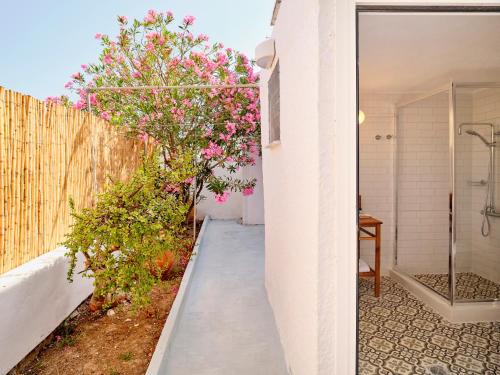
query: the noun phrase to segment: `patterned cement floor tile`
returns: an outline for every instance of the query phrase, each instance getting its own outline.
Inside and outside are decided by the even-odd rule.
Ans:
[[[500,298],[500,285],[492,281],[473,273],[468,272],[466,273],[456,273],[456,293],[458,299],[489,299]],[[449,293],[448,282],[448,274],[418,274],[413,276],[427,286],[444,296],[447,297]]]
[[[373,297],[373,284],[370,280],[360,279],[359,370],[358,375],[410,375],[417,374],[428,375],[432,374],[443,375],[500,375],[500,323],[454,324],[446,321],[389,277],[384,277],[382,283],[382,291],[380,299]],[[432,367],[434,372],[429,372]]]

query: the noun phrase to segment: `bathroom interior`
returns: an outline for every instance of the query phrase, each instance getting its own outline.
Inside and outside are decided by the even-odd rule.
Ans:
[[[359,105],[358,137],[360,227],[362,217],[374,218],[381,223],[380,264],[376,264],[373,241],[359,241],[360,273],[380,269],[382,280],[380,296],[374,296],[372,278],[360,278],[359,297],[359,342],[360,374],[381,373],[382,368],[391,373],[460,373],[500,374],[499,334],[500,322],[500,13],[386,12],[360,12],[358,18]],[[477,335],[486,347],[482,360],[461,357],[458,342],[462,341],[467,324],[489,327]],[[438,333],[427,336],[414,325],[423,320]],[[404,334],[387,327],[388,322],[402,323]],[[441,335],[450,340],[450,347],[433,341]],[[447,355],[429,355],[435,348],[452,351]],[[403,343],[409,338],[428,342],[408,346]],[[411,369],[397,371],[392,367],[405,362]],[[457,331],[448,331],[450,323]],[[409,351],[406,358],[401,348]],[[471,343],[470,351],[478,349]]]

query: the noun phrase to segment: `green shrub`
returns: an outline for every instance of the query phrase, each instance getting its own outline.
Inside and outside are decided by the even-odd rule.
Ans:
[[[177,186],[195,172],[180,166],[174,172],[166,170],[159,165],[157,153],[145,158],[143,164],[127,182],[115,182],[105,188],[104,192],[98,195],[95,207],[76,210],[73,201],[70,202],[74,222],[63,245],[67,247],[70,264],[68,279],[72,282],[78,253],[82,253],[85,258],[85,268],[82,273],[84,277],[94,278],[94,290],[91,302],[91,309],[107,308],[123,298],[129,299],[136,307],[141,307],[149,301],[149,291],[160,280],[162,272],[157,260],[167,251],[176,253],[180,249],[187,246],[184,233],[188,204],[183,203],[183,190],[179,188],[172,190],[170,186]]]

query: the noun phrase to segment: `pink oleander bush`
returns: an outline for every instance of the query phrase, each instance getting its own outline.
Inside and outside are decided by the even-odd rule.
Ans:
[[[220,203],[226,202],[231,191],[240,191],[246,196],[253,194],[255,180],[243,180],[230,176],[242,167],[254,164],[260,149],[260,116],[258,90],[254,88],[162,89],[106,91],[90,90],[101,87],[253,84],[258,82],[258,76],[253,69],[253,63],[244,55],[219,43],[210,44],[207,35],[193,35],[190,30],[196,18],[188,15],[176,26],[172,12],[161,13],[150,9],[142,21],[136,20],[129,23],[125,16],[118,17],[120,32],[116,38],[101,34],[95,35],[102,47],[98,62],[81,66],[83,71],[75,73],[65,87],[76,93],[80,98],[72,104],[67,97],[47,98],[48,102],[64,103],[86,111],[88,94],[93,113],[128,132],[132,136],[158,144],[166,168],[175,168],[175,161],[180,154],[186,160],[186,153],[191,153],[196,172],[194,176],[185,180],[180,186],[170,186],[171,191],[186,190],[196,178],[197,186],[195,197],[189,196],[191,202],[199,198],[204,185],[213,193],[216,201]],[[215,168],[221,168],[227,172],[214,174]]]

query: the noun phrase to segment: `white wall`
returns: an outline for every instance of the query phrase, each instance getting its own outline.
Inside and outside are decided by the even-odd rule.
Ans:
[[[450,182],[449,132],[448,111],[448,96],[446,92],[413,103],[398,110],[399,115],[397,127],[398,149],[398,265],[409,273],[447,273],[449,254],[449,206]]]
[[[197,206],[197,217],[201,219],[208,215],[214,219],[238,219],[242,217],[243,202],[243,198],[241,193],[230,192],[229,200],[222,204],[216,202],[213,193],[204,188],[202,192],[204,198]],[[241,170],[229,176],[235,178],[242,178],[242,173]],[[221,168],[215,170],[215,175],[220,176],[226,174]]]
[[[263,161],[266,229],[266,285],[282,341],[287,361],[293,374],[335,374],[348,375],[355,374],[356,354],[356,216],[356,109],[355,1],[327,0],[288,0],[281,3],[281,8],[273,34],[282,71],[281,108],[282,143],[275,148],[264,150]],[[267,108],[266,83],[270,72],[262,74],[263,141],[267,134]],[[385,2],[415,4],[413,0],[394,0]],[[376,3],[376,0],[363,0],[359,3]],[[425,0],[421,3],[438,4],[432,0]],[[438,3],[452,3],[445,0]]]
[[[0,275],[0,374],[5,374],[51,333],[93,290],[92,279],[83,278],[76,273],[82,269],[83,261],[79,257],[73,283],[69,283],[66,278],[68,264],[64,248],[58,248],[4,274]]]
[[[356,63],[354,2],[346,1],[316,0],[312,1],[288,0],[282,3],[273,34],[280,63],[280,78],[281,144],[263,151],[264,196],[266,229],[266,286],[291,374],[297,375],[324,374],[353,374],[356,361],[356,271],[357,267],[356,190]],[[262,76],[261,97],[264,146],[268,135],[267,112],[267,80],[271,71],[266,71]],[[349,36],[351,42],[347,42],[340,35]]]
[[[256,165],[243,168],[242,174],[244,179],[250,179],[255,178],[257,182],[252,195],[243,198],[242,219],[243,224],[251,225],[258,224],[264,224],[265,221],[264,216],[264,197],[262,167],[262,158],[256,158]]]
[[[265,147],[268,142],[268,120],[267,85],[271,70],[262,71],[261,78],[262,137],[265,215],[266,273],[266,286],[289,368],[294,375],[318,374],[318,170],[318,15],[318,1],[289,0],[282,2],[277,22],[273,31],[280,68],[280,104],[281,144],[269,149]]]
[[[205,198],[197,205],[197,217],[201,219],[208,215],[213,219],[242,219],[244,224],[264,224],[263,180],[262,175],[262,163],[261,158],[257,158],[255,166],[248,166],[235,173],[230,175],[233,178],[247,179],[256,178],[256,184],[253,195],[245,197],[240,192],[231,192],[228,201],[222,204],[216,202],[214,198],[214,194],[205,188],[202,193]],[[215,175],[224,175],[225,172],[221,169],[217,169]]]
[[[393,169],[394,163],[394,150],[395,138],[387,139],[387,135],[394,136],[394,103],[399,99],[399,95],[383,94],[361,94],[360,101],[360,108],[366,115],[365,122],[360,126],[359,133],[359,189],[362,200],[362,206],[363,212],[368,213],[383,221],[382,230],[381,257],[382,273],[386,275],[392,267],[393,263],[394,235],[394,195],[393,183],[394,173]],[[360,257],[374,268],[374,243],[370,241],[361,241]],[[381,136],[380,140],[375,139],[377,135]]]

